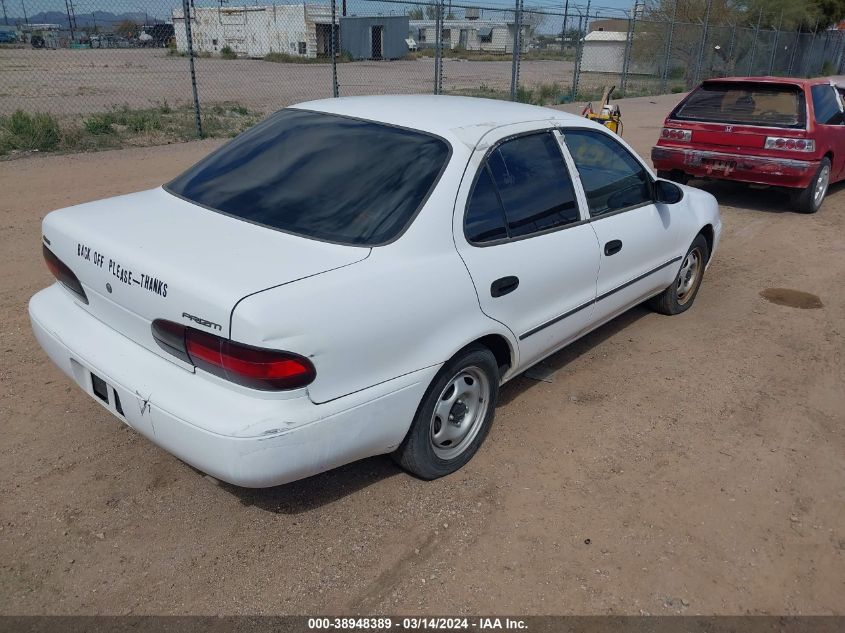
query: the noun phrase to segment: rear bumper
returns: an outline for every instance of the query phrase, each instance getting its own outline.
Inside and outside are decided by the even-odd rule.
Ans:
[[[695,177],[724,179],[766,185],[796,188],[805,188],[810,184],[819,166],[819,161],[742,155],[689,148],[675,148],[656,146],[652,148],[651,157],[655,170],[678,170]],[[720,169],[713,166],[716,161],[729,165],[729,169]]]
[[[439,367],[423,369],[321,405],[311,402],[304,390],[293,397],[282,399],[230,389],[204,376],[185,370],[138,345],[82,310],[57,283],[35,295],[30,301],[29,312],[35,337],[51,359],[99,404],[147,438],[189,464],[224,481],[247,487],[265,487],[293,481],[369,456],[390,452],[402,442],[422,396]],[[107,382],[108,403],[94,394],[91,372]],[[118,411],[116,393],[123,413]]]

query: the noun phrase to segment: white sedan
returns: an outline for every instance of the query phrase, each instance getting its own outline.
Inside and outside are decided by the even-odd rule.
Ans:
[[[102,406],[137,431],[194,467],[238,486],[265,487],[295,480],[368,456],[391,453],[404,468],[427,480],[456,471],[476,453],[490,429],[500,384],[643,300],[662,314],[679,314],[691,306],[720,237],[721,223],[716,199],[701,191],[660,180],[622,140],[587,119],[535,106],[459,97],[342,97],[300,104],[278,112],[214,152],[163,187],[51,212],[43,221],[43,252],[57,283],[35,294],[28,306],[35,335],[52,360]]]

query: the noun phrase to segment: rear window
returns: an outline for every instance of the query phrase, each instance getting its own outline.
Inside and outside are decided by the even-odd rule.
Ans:
[[[371,246],[391,241],[408,226],[432,189],[448,159],[450,148],[444,140],[429,134],[335,115],[288,109],[276,113],[207,157],[168,184],[165,188],[174,194],[215,211],[287,232],[311,238],[353,245]]]
[[[797,86],[730,82],[708,82],[696,89],[670,116],[675,119],[753,125],[804,128],[806,111],[803,91]]]

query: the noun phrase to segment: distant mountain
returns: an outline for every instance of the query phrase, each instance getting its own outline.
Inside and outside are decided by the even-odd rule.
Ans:
[[[158,23],[163,21],[162,16],[157,17],[143,12],[128,12],[117,14],[105,11],[94,11],[90,13],[75,13],[75,23],[77,28],[85,28],[97,26],[103,29],[109,29],[125,20],[129,20],[140,25]],[[43,11],[27,16],[28,23],[38,24],[58,24],[68,28],[68,17],[66,12],[56,11]],[[9,23],[23,24],[25,18],[21,17],[9,18]]]

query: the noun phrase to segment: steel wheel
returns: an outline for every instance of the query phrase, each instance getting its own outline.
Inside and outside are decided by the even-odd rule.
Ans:
[[[677,300],[680,305],[685,305],[694,295],[702,276],[704,257],[700,248],[697,247],[690,250],[684,259],[676,281],[676,294]]]
[[[445,460],[453,459],[463,453],[476,437],[485,420],[490,402],[490,383],[486,373],[478,367],[471,366],[461,370],[447,382],[435,405],[430,425],[430,440],[433,451],[438,458]]]
[[[817,207],[820,205],[826,194],[827,189],[829,185],[830,173],[830,168],[829,164],[823,164],[821,169],[817,177],[813,194],[814,205]]]

